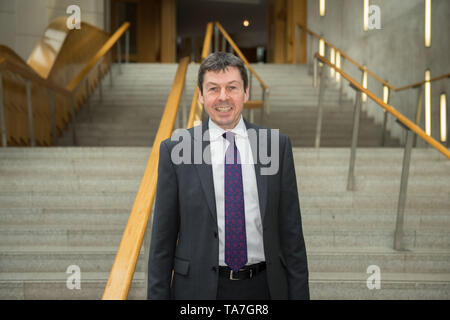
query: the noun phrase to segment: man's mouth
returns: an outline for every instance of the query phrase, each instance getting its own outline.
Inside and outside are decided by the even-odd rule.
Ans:
[[[216,110],[220,112],[227,112],[231,110],[233,108],[230,106],[226,107],[216,107]]]
[[[228,112],[232,109],[232,105],[228,104],[227,105],[223,105],[215,106],[215,110],[219,111],[220,112]]]

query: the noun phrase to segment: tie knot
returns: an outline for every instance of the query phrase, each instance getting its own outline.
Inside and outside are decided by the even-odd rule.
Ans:
[[[224,139],[229,140],[227,141],[231,143],[229,144],[234,144],[234,141],[235,133],[231,132],[232,131],[228,131],[222,134],[222,135]]]

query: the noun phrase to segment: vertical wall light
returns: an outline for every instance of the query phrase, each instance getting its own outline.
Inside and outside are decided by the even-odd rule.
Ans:
[[[386,104],[390,103],[389,102],[389,87],[385,85],[383,87],[383,102]]]
[[[425,0],[425,47],[431,47],[431,0]]]
[[[324,0],[319,0],[319,12],[321,17],[325,16],[326,8],[326,1]]]
[[[320,38],[319,43],[319,54],[323,57],[325,54],[325,42],[323,38]]]
[[[337,51],[336,54],[336,64],[337,68],[341,69],[341,56],[339,51]],[[341,76],[339,72],[336,72],[336,81],[339,82],[340,82],[340,78]]]
[[[425,75],[425,127],[425,131],[427,135],[431,136],[431,91],[430,74],[430,70],[426,70]]]
[[[368,27],[369,13],[369,0],[364,0],[363,18],[363,27],[364,31],[368,31]]]
[[[367,71],[365,65],[364,67],[362,79],[362,84],[363,88],[367,89]],[[362,93],[362,102],[366,102],[367,100],[367,95],[364,93]]]
[[[441,140],[443,143],[447,141],[447,110],[446,95],[445,93],[441,93],[440,98],[440,107],[441,133]]]
[[[336,49],[332,48],[330,50],[330,60],[331,64],[335,65],[336,60],[335,57],[335,50]],[[335,76],[335,70],[334,68],[330,68],[330,76],[333,77]]]

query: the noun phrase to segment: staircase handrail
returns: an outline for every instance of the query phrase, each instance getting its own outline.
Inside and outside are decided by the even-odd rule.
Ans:
[[[342,77],[348,81],[354,87],[361,92],[366,94],[370,98],[378,105],[387,111],[395,117],[399,121],[405,126],[411,130],[419,136],[426,142],[449,159],[450,159],[450,151],[444,146],[433,138],[428,135],[417,125],[411,121],[393,107],[384,102],[373,93],[365,88],[354,79],[342,70],[335,65],[331,63],[328,59],[322,56],[318,52],[314,56],[330,67],[334,69],[335,71],[340,73]]]
[[[439,76],[432,78],[429,80],[425,80],[400,87],[396,87],[381,78],[367,68],[366,66],[362,65],[350,57],[344,52],[325,39],[321,36],[309,29],[305,26],[301,24],[297,23],[297,26],[314,37],[319,40],[323,40],[325,45],[332,48],[347,60],[356,66],[357,68],[371,76],[379,82],[384,86],[386,86],[391,90],[397,92],[402,91],[406,89],[418,87],[428,82],[432,82],[440,80],[446,78],[450,78],[450,73],[445,73]]]
[[[187,129],[192,127],[197,123],[195,122],[201,121],[202,113],[202,107],[198,100],[198,85],[196,85],[192,101],[189,115],[187,125]],[[204,39],[201,57],[202,62],[207,56],[210,52],[213,28],[213,23],[209,22],[207,25]]]
[[[65,88],[71,92],[73,92],[79,85],[89,74],[91,70],[95,68],[100,61],[111,49],[119,40],[122,36],[130,27],[130,23],[125,21],[106,42],[100,49],[96,54],[86,65],[69,83]]]
[[[152,209],[157,187],[157,171],[159,159],[159,151],[160,143],[171,136],[174,126],[184,86],[186,74],[189,62],[189,57],[185,57],[180,60],[171,90],[165,107],[148,161],[126,226],[102,297],[103,300],[123,300],[127,298],[135,270],[137,262]]]

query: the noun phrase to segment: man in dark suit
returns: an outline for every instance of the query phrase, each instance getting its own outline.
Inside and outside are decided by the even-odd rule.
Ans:
[[[291,144],[289,138],[275,130],[261,128],[245,120],[242,116],[243,107],[249,96],[248,80],[246,70],[242,61],[231,53],[211,53],[200,66],[198,79],[199,99],[209,116],[202,124],[188,130],[174,132],[171,138],[161,142],[157,189],[148,266],[148,299],[309,299],[308,269],[306,251],[303,237],[296,177]]]

